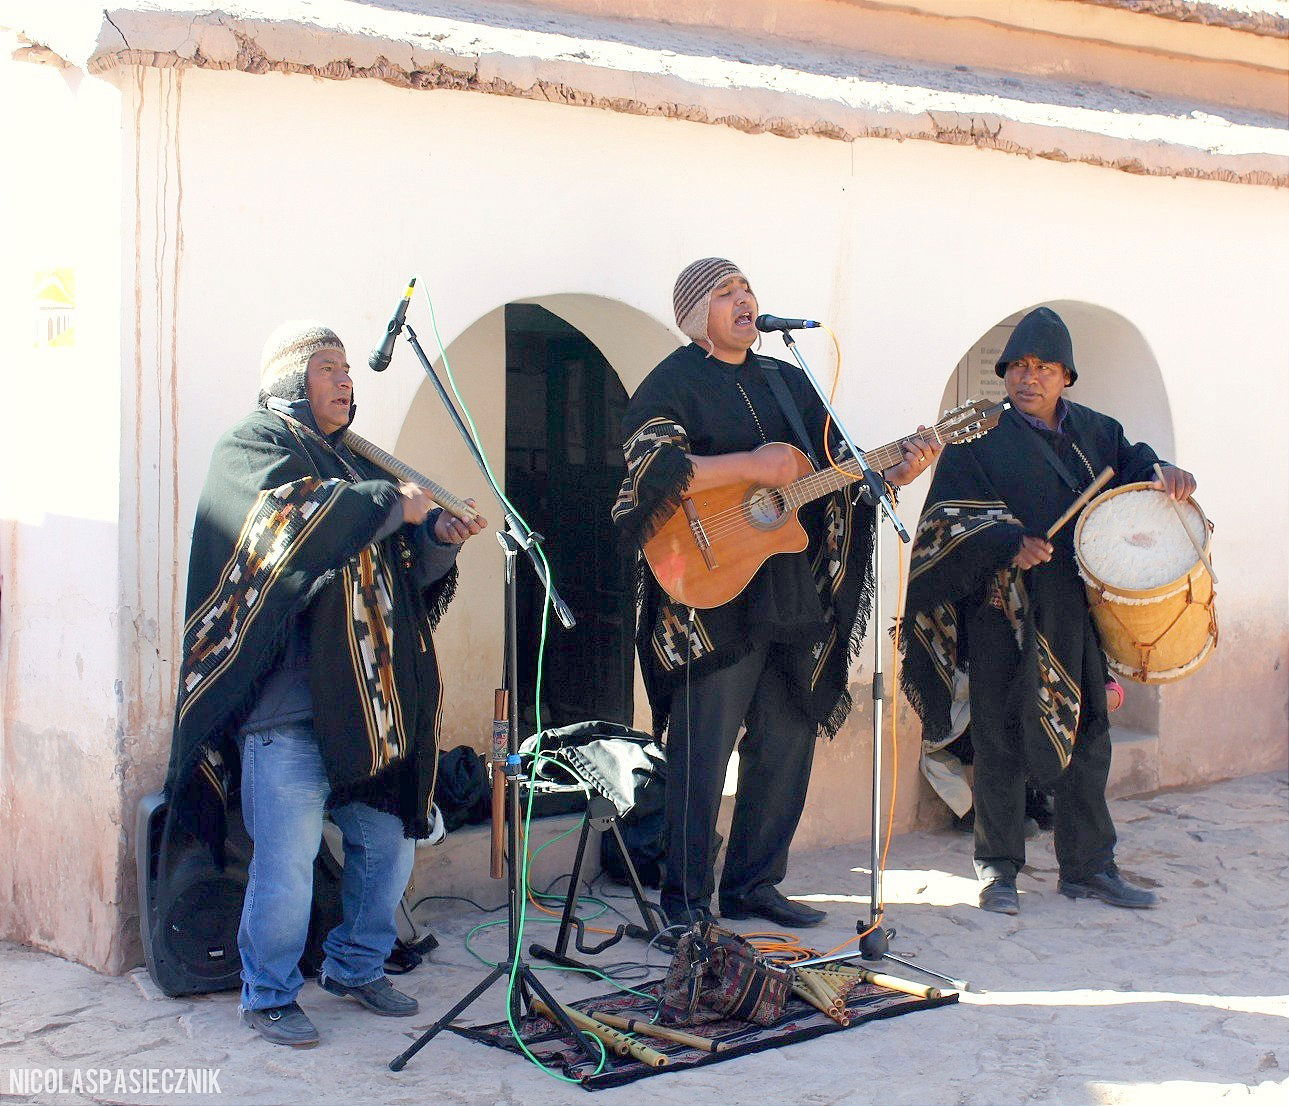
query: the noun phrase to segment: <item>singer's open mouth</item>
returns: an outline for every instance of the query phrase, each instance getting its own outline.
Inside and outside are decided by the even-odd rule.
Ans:
[[[738,314],[735,318],[736,325],[750,325],[752,322],[752,316],[750,312],[745,312]]]

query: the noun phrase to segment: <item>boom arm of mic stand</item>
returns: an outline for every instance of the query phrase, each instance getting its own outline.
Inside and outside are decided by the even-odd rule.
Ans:
[[[576,621],[570,609],[552,585],[541,557],[536,552],[535,545],[542,540],[541,535],[532,533],[520,518],[507,508],[505,497],[490,473],[487,465],[473,437],[423,349],[411,324],[404,322],[403,329],[424,371],[433,384],[444,406],[452,419],[472,458],[502,509],[506,524],[506,532],[517,547],[525,551],[539,580],[549,593],[551,604],[560,623],[567,629],[575,628]]]
[[[863,494],[870,504],[879,508],[887,517],[903,542],[908,543],[911,537],[896,513],[887,491],[885,480],[868,465],[863,452],[855,444],[828,398],[826,393],[802,356],[790,332],[785,330],[782,334],[783,340],[793,357],[804,373],[861,470],[865,487]]]

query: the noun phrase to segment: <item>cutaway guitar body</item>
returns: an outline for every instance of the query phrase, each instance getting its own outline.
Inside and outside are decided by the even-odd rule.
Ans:
[[[661,587],[681,604],[702,610],[722,605],[740,594],[771,555],[787,552],[801,552],[809,541],[795,510],[788,507],[782,491],[752,483],[722,485],[687,498],[683,509],[676,511],[645,546],[645,556]],[[796,479],[814,471],[804,453],[789,445],[798,464]]]

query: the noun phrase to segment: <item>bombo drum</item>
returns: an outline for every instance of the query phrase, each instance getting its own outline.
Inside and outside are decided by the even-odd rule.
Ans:
[[[1084,580],[1092,614],[1112,671],[1147,685],[1169,683],[1195,672],[1211,655],[1218,641],[1212,576],[1198,555],[1167,495],[1147,483],[1134,483],[1103,493],[1088,505],[1077,523],[1074,542],[1079,570]],[[1187,528],[1208,555],[1212,526],[1193,499],[1179,505]]]

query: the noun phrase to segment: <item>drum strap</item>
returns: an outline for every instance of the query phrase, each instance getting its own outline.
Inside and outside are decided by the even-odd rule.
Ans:
[[[1018,420],[1030,431],[1046,461],[1050,464],[1064,483],[1077,494],[1083,490],[1081,486],[1044,436],[1027,422],[1017,416]]]

